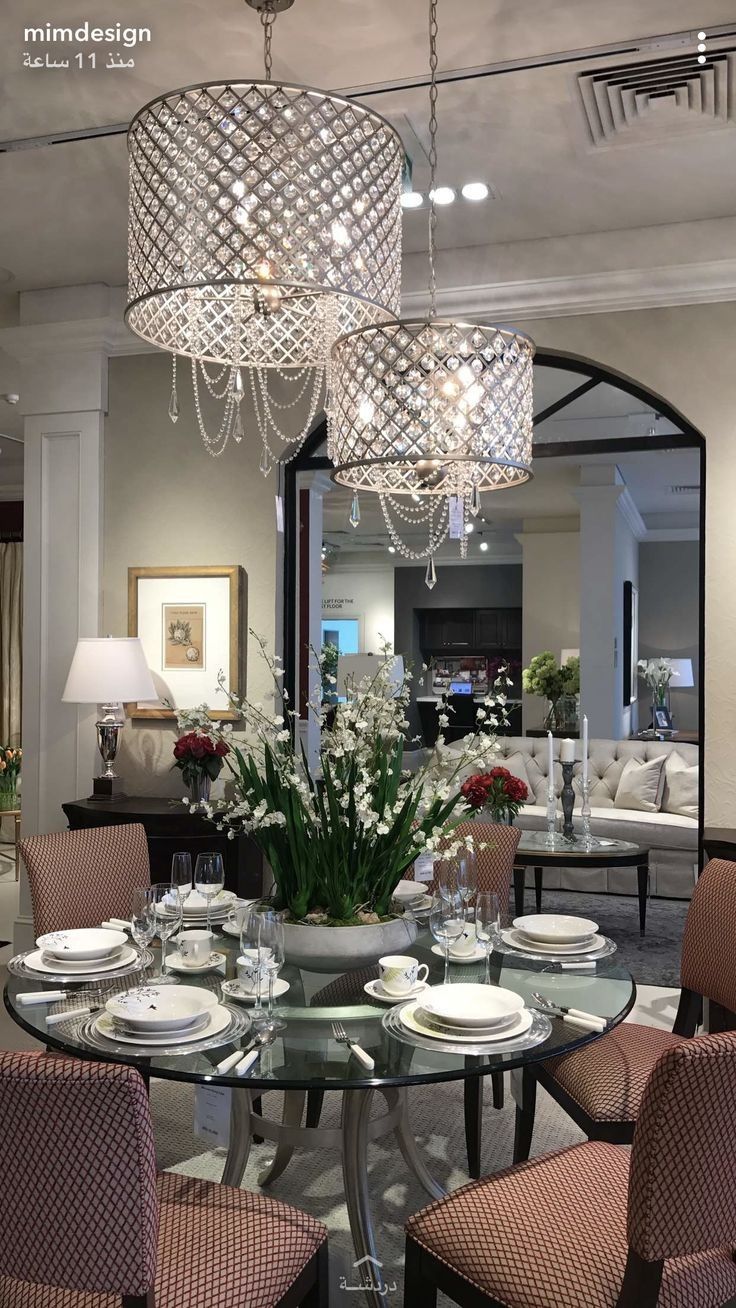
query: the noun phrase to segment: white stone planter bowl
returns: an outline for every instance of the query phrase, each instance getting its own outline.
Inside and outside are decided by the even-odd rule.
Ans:
[[[384,955],[401,953],[411,946],[419,931],[418,923],[408,916],[401,916],[382,923],[343,927],[285,923],[284,930],[285,957],[287,962],[309,971],[320,972],[348,971],[366,966]]]

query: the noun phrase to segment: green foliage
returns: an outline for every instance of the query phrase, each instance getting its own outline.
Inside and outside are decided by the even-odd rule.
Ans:
[[[570,657],[561,668],[551,651],[545,651],[531,658],[529,667],[522,670],[522,688],[526,693],[544,697],[554,702],[563,695],[574,695],[580,692],[580,660],[578,656]]]

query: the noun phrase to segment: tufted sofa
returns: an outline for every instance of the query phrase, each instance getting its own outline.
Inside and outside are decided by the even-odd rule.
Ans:
[[[651,894],[689,898],[694,884],[698,852],[698,818],[667,811],[667,761],[661,810],[657,813],[615,807],[615,796],[625,764],[630,757],[645,762],[655,757],[677,755],[689,767],[698,764],[698,746],[689,743],[650,741],[592,739],[589,745],[589,774],[591,786],[591,826],[594,834],[639,843],[650,848]],[[498,737],[498,761],[516,774],[519,759],[518,773],[531,787],[530,801],[522,809],[516,821],[521,830],[544,830],[546,821],[548,759],[547,738],[517,737]],[[584,872],[571,868],[545,871],[545,886],[626,893],[636,893],[636,869],[589,869]],[[580,820],[579,778],[583,763],[577,761],[574,766],[574,785],[578,793],[574,816],[575,826]],[[561,766],[555,762],[555,792],[559,798],[562,786]],[[553,743],[554,758],[558,759],[560,742],[556,739]],[[447,747],[450,751],[462,750],[462,741]]]

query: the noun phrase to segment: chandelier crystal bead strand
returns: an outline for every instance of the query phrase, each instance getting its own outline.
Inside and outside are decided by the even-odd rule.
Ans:
[[[378,113],[333,93],[271,80],[271,38],[276,10],[288,7],[282,0],[247,0],[260,14],[264,32],[265,80],[208,83],[175,90],[148,102],[134,117],[128,133],[130,191],[128,249],[129,291],[126,319],[132,330],[152,345],[193,360],[193,371],[203,374],[206,363],[225,367],[226,438],[236,428],[244,389],[235,390],[239,369],[255,369],[257,426],[266,445],[269,434],[292,446],[296,436],[279,430],[273,414],[306,404],[310,416],[298,439],[308,433],[316,410],[332,343],[340,333],[393,319],[399,310],[403,147],[397,131]],[[268,375],[276,370],[283,379],[310,368],[318,372],[303,388],[285,385],[277,400],[268,390]],[[174,372],[172,414],[179,406]],[[209,442],[210,453],[221,453],[221,440]]]
[[[525,335],[509,327],[439,320],[436,315],[437,80],[437,0],[429,0],[430,67],[428,269],[428,317],[361,326],[341,336],[332,349],[330,381],[331,401],[328,417],[328,453],[334,465],[333,480],[352,489],[378,493],[392,542],[406,558],[428,558],[427,586],[435,584],[434,553],[448,534],[459,537],[462,557],[468,549],[464,526],[468,515],[479,515],[482,492],[518,486],[531,476],[533,424],[533,342]],[[428,526],[428,542],[420,552],[403,544],[396,519]],[[457,510],[450,525],[452,502]]]

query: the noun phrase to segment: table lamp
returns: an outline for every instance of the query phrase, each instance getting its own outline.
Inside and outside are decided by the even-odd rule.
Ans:
[[[101,801],[122,798],[121,782],[113,767],[118,749],[120,733],[124,725],[123,701],[156,701],[158,697],[140,639],[136,637],[119,638],[109,636],[100,638],[79,638],[62,697],[62,701],[80,704],[100,704],[102,713],[96,724],[97,742],[104,767],[100,776],[95,778],[91,799]]]

